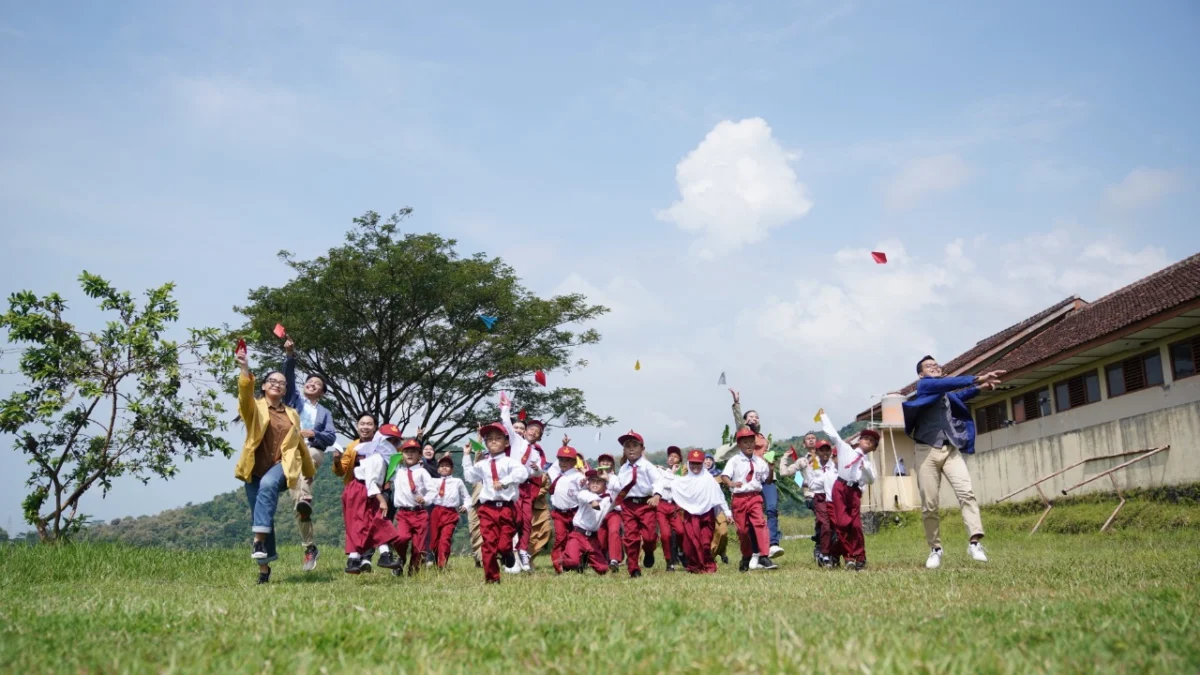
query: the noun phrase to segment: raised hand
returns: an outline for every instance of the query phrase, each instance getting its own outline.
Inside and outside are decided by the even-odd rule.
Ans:
[[[293,339],[289,335],[286,339],[283,346],[286,354],[290,356],[294,354],[294,343]]]
[[[733,403],[740,403],[740,396],[739,392],[732,388],[729,388],[729,392],[730,392],[733,398]]]
[[[565,447],[569,446],[570,442],[570,439],[568,435],[564,434],[562,440],[562,446]]]

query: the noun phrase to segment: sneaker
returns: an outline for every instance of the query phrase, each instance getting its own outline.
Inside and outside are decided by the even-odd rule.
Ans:
[[[265,572],[260,572],[257,579],[257,585],[263,585],[269,583],[271,573],[271,569],[269,566]]]
[[[855,563],[854,568],[855,571],[862,571],[866,569],[867,565],[866,560],[860,560]]]
[[[675,572],[676,570],[676,566],[672,563],[668,563],[666,567],[666,571],[669,572]]]
[[[319,556],[319,551],[316,545],[311,545],[306,548],[302,569],[307,572],[315,570]]]
[[[373,573],[373,567],[372,563],[370,559],[364,557],[361,562],[360,569],[362,573]]]
[[[521,574],[522,570],[519,563],[511,566],[502,566],[502,572],[509,574]]]
[[[295,505],[295,511],[305,518],[310,517],[313,511],[311,499],[304,499],[299,501]]]
[[[256,541],[253,543],[252,554],[252,559],[257,560],[265,560],[268,556],[266,550],[264,541]]]
[[[762,564],[759,560],[769,560],[769,558],[761,558],[757,555],[755,555],[750,558],[747,568],[751,571],[757,570],[762,568]]]
[[[988,559],[981,543],[977,541],[975,542],[969,543],[968,552],[972,559],[978,562],[987,562]]]
[[[521,571],[528,572],[532,571],[531,559],[529,553],[526,551],[519,551],[518,554],[520,562],[520,567]]]
[[[401,567],[391,568],[391,574],[396,577],[400,577],[404,575],[404,571]]]
[[[936,569],[940,568],[943,552],[942,548],[936,548],[931,550],[931,552],[924,566],[928,569]]]
[[[773,562],[770,558],[760,558],[758,562],[758,569],[767,570],[775,570],[779,569],[779,566]]]
[[[482,562],[479,558],[475,558],[474,562],[477,569],[482,568],[483,566]]]
[[[614,574],[618,571],[619,567],[619,562],[615,560],[609,560],[609,572]]]
[[[747,572],[750,568],[750,558],[743,558],[739,564],[739,572]]]
[[[643,562],[643,566],[648,569],[653,567],[655,562],[655,558],[653,550],[647,550],[644,555]]]
[[[403,561],[397,560],[395,555],[390,550],[380,555],[378,564],[381,568],[392,569],[403,567]]]
[[[776,558],[780,557],[784,555],[785,551],[781,546],[777,545],[773,545],[769,547],[768,558]]]
[[[362,571],[362,558],[348,558],[345,570],[344,570],[346,574],[359,575]]]
[[[640,570],[632,570],[630,573],[630,578],[641,578],[642,574]]]
[[[729,563],[729,559],[727,555],[722,555],[721,554],[720,559],[722,563],[728,565]]]

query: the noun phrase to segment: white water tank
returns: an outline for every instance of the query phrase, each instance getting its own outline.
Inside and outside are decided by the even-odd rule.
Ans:
[[[887,428],[904,428],[904,421],[902,404],[906,399],[905,395],[895,393],[885,395],[882,399],[881,405],[882,421],[880,426]]]

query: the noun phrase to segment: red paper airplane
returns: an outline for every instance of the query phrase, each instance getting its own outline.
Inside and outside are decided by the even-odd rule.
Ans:
[[[246,344],[244,339],[239,339],[235,348],[235,354],[242,353],[246,352],[247,348]]]
[[[794,458],[798,459],[798,454],[793,444],[789,449],[792,456]]]
[[[276,337],[282,339],[286,338],[286,331],[284,327],[281,323],[277,323],[273,331]]]
[[[494,371],[490,370],[489,369],[486,373],[486,374],[488,378],[493,378],[496,376],[495,375]]]
[[[539,370],[535,372],[534,377],[535,381],[542,386],[546,386],[547,382],[546,377],[543,371]]]
[[[521,409],[518,414],[518,419],[521,421],[525,421],[527,417],[527,412],[523,409]]]
[[[884,264],[888,263],[886,253],[882,252],[872,252],[871,255],[875,263],[880,264]]]

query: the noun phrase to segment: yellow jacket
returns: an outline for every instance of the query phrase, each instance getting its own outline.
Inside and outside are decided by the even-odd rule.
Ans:
[[[246,440],[235,468],[235,477],[244,482],[251,482],[255,461],[255,451],[261,443],[269,422],[268,403],[266,399],[255,399],[254,394],[255,379],[252,375],[248,377],[239,375],[238,387],[240,415],[247,428]],[[293,425],[281,445],[281,464],[289,488],[295,488],[301,476],[312,478],[315,474],[315,468],[305,442],[300,433],[300,420],[297,411],[287,406],[287,414]]]
[[[357,448],[360,443],[358,439],[347,445],[343,454],[340,462],[336,461],[331,463],[331,467],[335,475],[342,477],[344,484],[349,484],[354,478],[353,470],[357,459]]]

